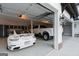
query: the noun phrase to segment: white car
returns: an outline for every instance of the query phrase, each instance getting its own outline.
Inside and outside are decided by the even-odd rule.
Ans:
[[[15,30],[13,32],[14,34],[8,36],[7,41],[7,48],[10,50],[20,49],[31,46],[34,44],[35,44],[36,40],[36,39],[33,33],[31,34],[32,33],[22,34],[17,34]]]

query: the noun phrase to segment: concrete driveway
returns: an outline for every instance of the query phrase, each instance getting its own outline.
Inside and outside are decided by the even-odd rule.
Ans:
[[[71,38],[73,37],[67,36],[63,36],[63,48],[57,51],[55,50],[53,50],[49,53],[46,55],[53,56],[79,56],[79,37]]]

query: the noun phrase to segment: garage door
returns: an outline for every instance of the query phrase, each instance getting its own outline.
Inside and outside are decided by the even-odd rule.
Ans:
[[[63,26],[63,34],[67,36],[71,36],[72,34],[72,26],[70,25],[67,25]]]

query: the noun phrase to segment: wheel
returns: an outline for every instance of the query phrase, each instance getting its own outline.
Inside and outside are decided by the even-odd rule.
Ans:
[[[7,48],[6,46],[7,50],[9,50],[8,45]]]
[[[37,44],[35,42],[32,44]]]
[[[46,31],[46,33],[43,33],[43,39],[47,41],[48,39],[49,41],[49,35]]]

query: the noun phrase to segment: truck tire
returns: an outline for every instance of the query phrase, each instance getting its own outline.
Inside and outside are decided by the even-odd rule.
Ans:
[[[43,39],[47,41],[48,39],[49,41],[49,35],[46,31],[44,34],[43,32]]]
[[[7,48],[6,46],[7,50],[9,50],[8,45]]]

